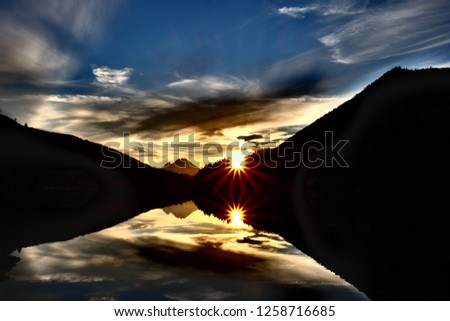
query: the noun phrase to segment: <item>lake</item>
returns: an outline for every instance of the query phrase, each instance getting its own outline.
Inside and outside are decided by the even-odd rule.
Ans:
[[[245,224],[230,224],[205,214],[196,208],[192,201],[181,205],[148,211],[113,227],[66,241],[49,243],[29,247],[13,253],[21,259],[14,268],[7,272],[8,279],[0,283],[0,300],[6,300],[356,300],[367,299],[362,293],[297,249],[278,235],[259,231]]]

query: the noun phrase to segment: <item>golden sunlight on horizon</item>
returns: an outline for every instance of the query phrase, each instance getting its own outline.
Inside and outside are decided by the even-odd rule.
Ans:
[[[230,162],[231,168],[234,170],[243,170],[245,167],[245,156],[243,153],[239,152],[233,152]]]
[[[243,210],[240,208],[233,208],[232,210],[231,208],[229,215],[231,225],[240,226],[244,225],[244,220],[243,222],[244,215]]]

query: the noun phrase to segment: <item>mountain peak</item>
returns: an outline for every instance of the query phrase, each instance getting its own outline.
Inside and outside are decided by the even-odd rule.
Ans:
[[[163,169],[176,173],[185,174],[192,177],[196,175],[199,170],[200,169],[193,164],[187,159],[185,158],[179,158],[181,159],[177,159],[174,163],[169,162],[164,165]]]

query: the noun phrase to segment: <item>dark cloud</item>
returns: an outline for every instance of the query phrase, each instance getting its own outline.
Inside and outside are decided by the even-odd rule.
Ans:
[[[270,89],[269,94],[273,97],[300,97],[306,95],[313,95],[323,93],[331,89],[329,79],[328,80],[325,73],[320,70],[324,67],[318,67],[313,71],[309,71],[290,76],[284,76],[275,80],[270,83]]]
[[[128,127],[128,122],[124,119],[120,119],[104,121],[98,121],[96,118],[94,121],[93,117],[78,117],[81,118],[85,121],[87,121],[83,126],[84,130],[95,132],[99,128],[101,128],[108,132],[116,132],[121,134],[122,137],[124,131],[126,131]]]
[[[265,135],[257,134],[253,134],[246,136],[240,136],[236,138],[243,139],[247,142],[253,144],[257,148],[270,148],[275,146],[280,142],[284,141],[286,138],[291,136],[295,134],[299,131],[306,127],[308,125],[294,125],[290,126],[284,126],[269,128],[265,128]],[[282,133],[280,138],[273,138],[272,135],[274,133]]]
[[[221,131],[228,128],[277,119],[276,110],[272,107],[273,101],[264,99],[241,100],[235,99],[229,99],[225,100],[208,100],[196,102],[182,103],[171,107],[165,108],[147,106],[146,108],[142,108],[132,100],[125,100],[119,103],[107,104],[102,104],[97,108],[111,113],[115,109],[120,109],[124,119],[108,121],[88,122],[86,125],[87,128],[91,127],[98,130],[110,132],[117,136],[121,136],[124,130],[146,137],[155,139],[160,138],[186,128],[192,128],[197,129],[199,135],[203,135],[204,137],[222,135]]]
[[[258,240],[256,240],[250,237],[245,237],[236,241],[239,243],[244,243],[254,245],[260,245],[264,243],[264,241]]]
[[[236,240],[237,243],[249,244],[253,248],[261,250],[265,252],[280,253],[286,254],[305,255],[300,252],[291,244],[287,242],[279,236],[275,234],[269,234],[262,232],[256,231],[253,235],[247,236],[240,239]],[[274,241],[279,245],[275,247],[269,242]]]
[[[268,101],[258,100],[249,100],[245,101],[233,100],[223,101],[207,101],[183,105],[167,110],[160,111],[141,121],[136,129],[137,132],[150,131],[175,131],[181,128],[194,127],[198,128],[203,134],[212,136],[218,131],[228,128],[264,121],[272,116],[266,114],[265,109],[268,105]]]
[[[322,49],[316,48],[273,63],[272,65],[266,67],[263,72],[262,77],[264,81],[263,93],[267,96],[276,97],[298,97],[302,95],[312,95],[321,93],[325,90],[329,89],[329,83],[327,77],[328,70],[332,67],[329,62],[329,55]]]
[[[300,125],[284,126],[278,127],[273,129],[274,132],[282,132],[290,136],[296,133],[301,130],[307,126],[305,123],[304,125]]]
[[[251,141],[257,139],[262,139],[263,137],[263,135],[259,134],[252,134],[250,135],[246,135],[238,136],[237,139],[247,141]]]

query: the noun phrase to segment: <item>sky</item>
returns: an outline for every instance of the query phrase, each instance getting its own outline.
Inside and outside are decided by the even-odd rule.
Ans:
[[[165,157],[164,144],[176,141],[201,144],[216,143],[215,149],[201,148],[192,156],[200,165],[224,156],[228,143],[247,144],[256,149],[264,141],[276,144],[352,97],[392,67],[420,68],[450,66],[450,0],[361,1],[341,0],[306,1],[264,0],[255,1],[175,0],[158,1],[78,0],[0,1],[0,106],[2,113],[36,128],[71,134],[102,144],[111,144],[157,167],[174,158],[173,149]],[[127,148],[124,137],[143,145],[140,149]]]

